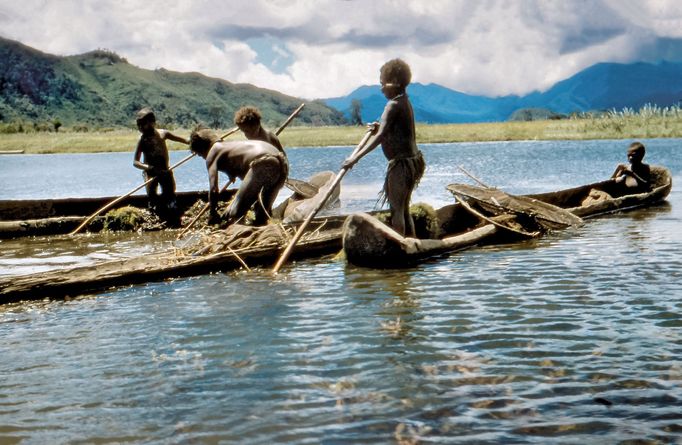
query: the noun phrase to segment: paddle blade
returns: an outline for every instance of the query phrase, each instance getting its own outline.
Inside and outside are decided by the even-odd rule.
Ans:
[[[320,191],[317,187],[307,182],[298,179],[288,178],[285,183],[285,184],[289,189],[307,199],[311,198],[316,195]]]

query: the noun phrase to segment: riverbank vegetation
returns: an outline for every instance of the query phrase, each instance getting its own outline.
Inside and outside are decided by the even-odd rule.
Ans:
[[[618,139],[682,138],[682,107],[670,107],[662,108],[648,105],[638,110],[629,109],[615,110],[600,114],[586,113],[576,114],[566,119],[463,124],[417,124],[417,139],[419,144],[436,143],[525,140],[571,140]],[[27,153],[59,153],[133,151],[139,136],[138,130],[106,128],[90,129],[84,126],[55,128],[51,126],[25,126],[18,132],[15,124],[0,124],[0,151],[23,150]],[[362,138],[365,128],[357,126],[296,126],[292,124],[281,135],[282,143],[288,148],[313,146],[354,145]],[[171,150],[185,150],[186,146],[173,142],[168,145]],[[175,134],[189,136],[189,129],[174,129]],[[244,139],[239,132],[226,140]],[[227,130],[216,130],[221,134]]]

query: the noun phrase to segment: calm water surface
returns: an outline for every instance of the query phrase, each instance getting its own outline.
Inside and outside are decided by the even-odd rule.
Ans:
[[[0,443],[460,443],[633,443],[682,443],[682,194],[674,187],[666,205],[590,220],[583,227],[515,245],[473,249],[404,270],[374,271],[327,259],[297,263],[273,279],[265,270],[231,272],[123,288],[70,300],[0,306]],[[624,159],[628,141],[597,141],[424,145],[428,171],[413,200],[439,205],[452,202],[444,187],[450,182],[471,182],[455,168],[460,164],[486,182],[516,194],[548,191],[600,180]],[[139,184],[140,179],[127,154],[14,156],[0,158],[0,199],[121,194]],[[73,240],[62,238],[0,241],[0,274],[28,273],[173,248],[173,239],[163,234],[89,235]],[[379,152],[371,154],[344,179],[341,212],[373,208],[386,166]],[[290,149],[292,176],[304,179],[317,170],[336,170],[352,148]],[[669,166],[678,184],[682,167],[682,140],[646,140],[648,162]],[[193,160],[176,174],[179,190],[205,188],[207,179],[201,161]],[[173,153],[174,162],[187,154]]]

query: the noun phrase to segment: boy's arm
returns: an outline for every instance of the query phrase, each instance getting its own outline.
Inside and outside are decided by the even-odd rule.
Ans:
[[[389,101],[385,108],[379,123],[374,122],[367,127],[374,132],[366,144],[358,150],[353,152],[349,158],[347,158],[343,165],[344,168],[350,168],[363,157],[377,147],[382,141],[388,126],[395,118],[395,114],[397,111],[397,104],[393,101]]]
[[[382,142],[388,123],[391,118],[391,112],[392,108],[390,102],[386,108],[381,120],[379,123],[375,122],[367,125],[368,129],[372,132],[372,135],[365,145],[358,150],[355,151],[344,161],[343,168],[352,168],[359,160],[377,147]]]
[[[273,132],[268,132],[270,143],[281,151],[284,151],[283,145],[281,143],[277,135]]]
[[[209,223],[213,223],[218,221],[219,217],[217,210],[218,197],[219,193],[219,188],[218,181],[219,177],[217,165],[217,159],[213,159],[212,162],[207,160],[207,167],[209,179],[209,190],[208,194],[210,209]]]
[[[176,135],[167,130],[159,130],[159,132],[161,136],[164,140],[169,139],[173,141],[179,142],[184,144],[189,145],[189,141],[186,139],[182,137]]]
[[[137,145],[134,156],[133,166],[137,168],[142,170],[147,171],[150,169],[150,165],[145,164],[140,161],[142,153],[142,143],[141,138]]]
[[[618,177],[628,170],[628,167],[623,164],[619,164],[612,175],[611,174],[611,179],[614,179]]]

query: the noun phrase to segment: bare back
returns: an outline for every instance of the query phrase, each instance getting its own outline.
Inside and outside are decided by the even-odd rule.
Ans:
[[[232,178],[239,178],[243,179],[249,169],[251,162],[265,155],[272,155],[276,156],[281,153],[276,147],[266,142],[257,140],[218,142],[213,145],[206,158],[207,166],[211,171],[212,167],[227,174]]]
[[[416,142],[416,134],[413,110],[407,96],[403,94],[389,101],[385,108],[381,118],[381,124],[386,127],[381,131],[382,135],[381,143],[384,154],[388,160],[412,157],[417,155],[418,149]]]

